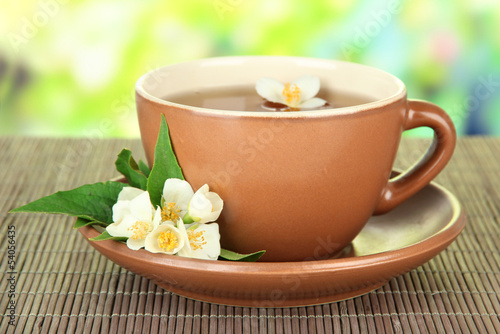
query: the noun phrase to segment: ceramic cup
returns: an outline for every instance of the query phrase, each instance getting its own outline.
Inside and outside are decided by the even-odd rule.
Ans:
[[[439,107],[428,102],[407,99],[405,86],[398,78],[377,69],[357,64],[330,60],[274,56],[245,56],[206,59],[176,64],[151,71],[139,79],[136,86],[136,101],[142,141],[149,164],[153,163],[155,146],[162,113],[166,117],[174,150],[187,181],[196,189],[206,184],[224,200],[224,208],[219,219],[222,247],[242,253],[266,250],[263,261],[289,261],[318,260],[333,256],[349,244],[361,230],[371,215],[383,214],[400,204],[425,186],[441,171],[452,156],[456,140],[455,129],[448,115]],[[231,111],[200,108],[169,102],[167,96],[216,87],[253,86],[260,77],[270,77],[287,83],[304,74],[314,75],[320,78],[322,88],[335,92],[372,97],[374,102],[349,107],[314,111],[274,112]],[[434,130],[434,139],[426,154],[409,170],[394,178],[390,177],[402,132],[417,127],[429,127]]]

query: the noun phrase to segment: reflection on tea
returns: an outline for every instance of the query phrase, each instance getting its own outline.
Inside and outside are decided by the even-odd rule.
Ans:
[[[287,111],[288,107],[282,104],[267,101],[257,94],[254,87],[248,86],[241,86],[239,87],[230,87],[205,89],[192,92],[187,92],[180,94],[164,96],[164,100],[180,104],[197,107],[212,109],[239,111]],[[317,96],[327,101],[326,105],[317,109],[326,109],[347,107],[364,104],[377,100],[367,96],[354,95],[336,92],[332,92],[322,89]]]

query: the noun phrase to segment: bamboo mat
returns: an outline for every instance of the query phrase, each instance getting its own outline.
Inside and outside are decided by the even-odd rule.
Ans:
[[[126,333],[332,333],[500,333],[500,138],[463,138],[459,140],[454,158],[437,180],[459,198],[468,216],[467,226],[455,242],[431,261],[404,275],[394,278],[386,285],[368,294],[349,300],[316,306],[291,308],[251,308],[223,306],[186,299],[159,288],[149,280],[122,269],[93,250],[76,230],[72,229],[73,219],[57,215],[23,214],[7,214],[8,210],[59,190],[71,189],[83,184],[107,180],[117,175],[113,165],[116,155],[124,146],[132,149],[136,157],[142,158],[142,147],[139,140],[0,138],[0,296],[0,310],[4,315],[0,324],[0,333]],[[9,325],[9,308],[8,227],[14,225],[16,247],[15,326]],[[402,143],[396,167],[403,168],[412,164],[426,148],[427,140],[405,139]]]

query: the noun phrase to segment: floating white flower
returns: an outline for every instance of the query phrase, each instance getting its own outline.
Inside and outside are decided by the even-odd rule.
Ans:
[[[202,259],[217,260],[221,252],[220,241],[219,227],[217,223],[201,224],[196,223],[185,225],[181,222],[179,225],[179,229],[183,235],[186,242],[183,248],[179,250],[179,256]]]
[[[119,237],[128,237],[127,246],[134,250],[144,247],[145,239],[148,234],[158,226],[161,220],[161,210],[155,210],[151,203],[148,192],[132,187],[124,187],[118,197],[118,201],[113,207],[113,223],[106,227],[107,232],[112,236]]]
[[[156,227],[152,232],[147,235],[145,242],[145,249],[151,252],[156,253],[163,253],[172,255],[175,254],[184,247],[185,243],[185,239],[183,235],[178,228],[176,228],[172,222],[166,222]],[[182,224],[182,220],[179,219],[177,223]]]
[[[283,104],[289,107],[291,110],[296,111],[302,109],[311,109],[318,108],[325,105],[326,101],[320,98],[315,97],[319,91],[320,87],[320,81],[318,77],[310,75],[304,75],[289,83],[284,84],[274,79],[264,77],[259,79],[256,84],[257,93],[262,97],[271,102]]]
[[[178,218],[183,218],[185,223],[190,223],[194,222],[201,223],[205,223],[215,221],[219,216],[222,210],[223,202],[221,198],[215,193],[209,191],[209,187],[205,183],[195,194],[189,183],[183,180],[171,178],[166,180],[163,191],[162,216],[162,220],[176,222]]]

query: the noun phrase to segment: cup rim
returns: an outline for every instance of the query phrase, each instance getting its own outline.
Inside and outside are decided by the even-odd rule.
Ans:
[[[356,114],[365,111],[379,109],[396,102],[406,97],[406,88],[404,84],[400,79],[393,75],[377,68],[357,63],[338,60],[308,57],[280,56],[272,56],[257,55],[253,56],[229,56],[204,58],[180,62],[156,68],[143,74],[137,81],[135,87],[136,94],[137,94],[153,103],[175,108],[179,108],[203,114],[217,116],[255,117],[264,118],[286,118],[319,117]],[[152,74],[165,68],[192,63],[194,64],[209,61],[221,62],[238,60],[241,61],[251,61],[254,59],[264,59],[266,58],[275,60],[280,58],[301,61],[314,61],[359,67],[382,75],[392,80],[399,88],[396,93],[385,98],[363,104],[345,107],[331,108],[316,110],[290,111],[243,111],[216,109],[192,106],[173,102],[159,98],[147,92],[144,87],[144,83]]]

